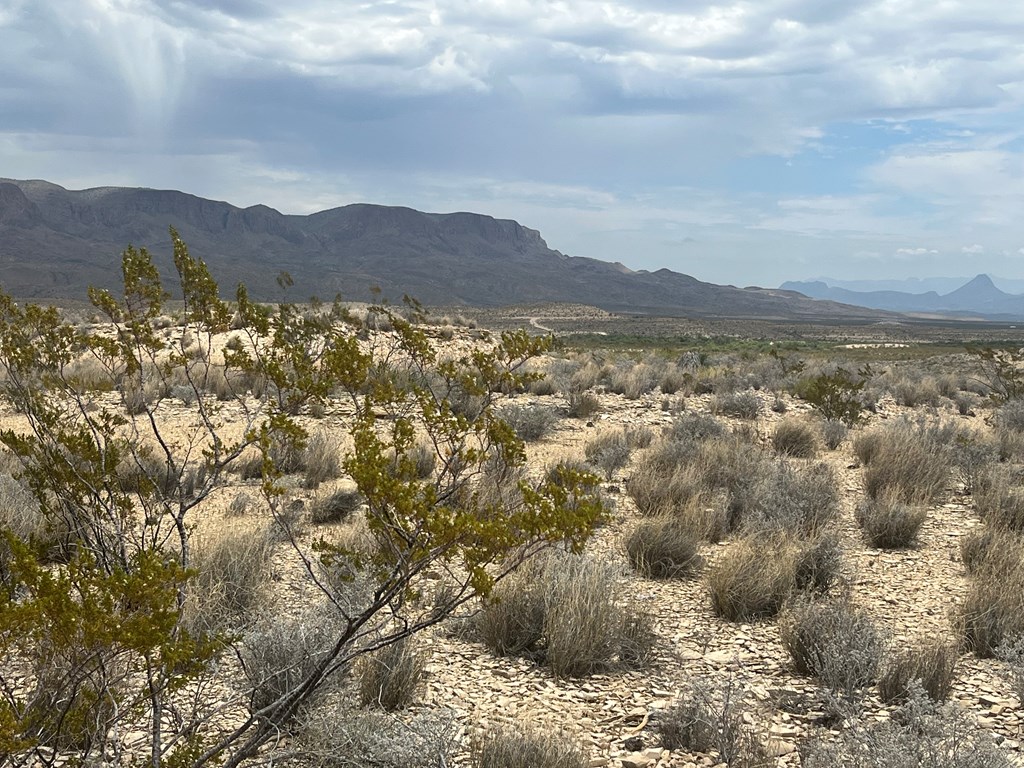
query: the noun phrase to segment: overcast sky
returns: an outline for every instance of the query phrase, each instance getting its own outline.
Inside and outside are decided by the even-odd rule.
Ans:
[[[1024,278],[1024,3],[986,0],[763,0],[720,4],[690,0],[402,0],[362,3],[333,0],[0,0],[0,176],[47,179],[71,188],[111,185],[174,188],[244,206],[261,202],[294,214],[355,202],[383,203],[441,212],[468,210],[516,220],[541,231],[550,246],[569,254],[619,261],[635,269],[667,267],[718,283],[776,285],[784,279],[971,275],[982,271]]]

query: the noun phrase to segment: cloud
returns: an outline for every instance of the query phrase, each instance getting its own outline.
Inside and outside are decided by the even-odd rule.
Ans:
[[[981,254],[985,252],[985,247],[979,244],[972,245],[961,247],[961,252],[965,254],[976,255]]]
[[[764,0],[758,3],[650,0],[397,0],[369,4],[352,0],[49,0],[10,0],[0,7],[0,158],[6,175],[41,176],[82,187],[100,183],[171,186],[247,203],[260,201],[295,212],[355,200],[477,210],[523,219],[561,250],[658,266],[654,260],[680,258],[657,244],[694,236],[745,284],[749,275],[802,267],[816,259],[850,259],[861,252],[927,257],[956,236],[985,247],[987,255],[1017,248],[1023,237],[1018,210],[1024,187],[1020,118],[1024,113],[1024,59],[1019,54],[1024,8],[991,0],[935,2],[920,0]]]

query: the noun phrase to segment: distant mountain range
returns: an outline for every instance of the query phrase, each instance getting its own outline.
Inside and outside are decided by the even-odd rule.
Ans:
[[[943,294],[933,291],[918,293],[888,290],[856,291],[829,285],[822,281],[798,282],[794,281],[782,283],[781,289],[795,291],[809,297],[901,313],[932,314],[943,314],[960,316],[973,315],[998,319],[1024,319],[1024,296],[1005,292],[999,289],[988,275],[980,274],[954,290]]]
[[[399,207],[355,204],[303,216],[285,215],[264,205],[242,208],[176,191],[112,187],[72,191],[48,182],[0,179],[0,283],[12,295],[27,298],[82,298],[88,285],[117,288],[121,252],[128,243],[150,249],[165,275],[171,273],[169,225],[174,225],[195,256],[204,259],[227,295],[242,280],[255,298],[281,298],[277,275],[286,270],[295,282],[288,296],[297,301],[312,296],[366,300],[374,286],[393,299],[409,294],[425,304],[492,306],[542,302],[585,303],[611,311],[711,317],[742,317],[793,320],[871,321],[887,316],[875,310],[811,300],[792,291],[712,285],[670,270],[632,271],[620,264],[566,255],[549,248],[538,232],[512,221],[471,213],[432,214]]]
[[[822,282],[830,286],[859,292],[894,291],[917,294],[933,291],[939,294],[950,293],[971,280],[969,276],[953,277],[949,276],[896,279],[842,279],[822,276],[809,279],[805,282]],[[1024,294],[1024,279],[1007,278],[995,275],[988,275],[996,287],[1009,294]]]

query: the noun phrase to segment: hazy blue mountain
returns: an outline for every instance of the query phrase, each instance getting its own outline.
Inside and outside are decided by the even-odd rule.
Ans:
[[[807,282],[823,282],[829,286],[858,292],[893,291],[918,294],[930,292],[941,294],[950,293],[971,280],[970,276],[950,277],[941,277],[894,279],[841,279],[821,276],[812,279]],[[1016,279],[990,275],[992,282],[1002,291],[1012,294],[1024,294],[1024,279]]]
[[[286,270],[295,281],[290,297],[368,299],[373,286],[394,300],[408,294],[427,304],[503,305],[538,302],[575,302],[612,310],[687,315],[795,319],[878,319],[878,312],[809,299],[787,291],[712,285],[669,270],[631,271],[620,264],[568,256],[549,248],[539,233],[512,221],[471,213],[433,214],[400,207],[355,204],[303,216],[285,215],[264,205],[241,208],[177,191],[111,187],[72,191],[45,181],[0,180],[0,281],[8,292],[21,297],[83,297],[87,286],[117,287],[121,252],[128,243],[150,249],[165,274],[171,273],[169,224],[177,229],[194,254],[204,259],[227,294],[242,280],[256,298],[281,298],[277,275]]]
[[[812,298],[828,300],[889,311],[905,313],[980,315],[993,318],[1016,319],[1024,318],[1024,296],[1004,292],[997,287],[989,276],[981,274],[971,279],[955,289],[943,294],[933,291],[914,293],[889,290],[857,291],[828,285],[824,281],[788,282],[782,284],[782,289],[795,291]]]

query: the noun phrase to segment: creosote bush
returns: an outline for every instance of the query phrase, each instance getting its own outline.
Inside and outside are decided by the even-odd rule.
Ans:
[[[123,292],[93,290],[89,297],[103,330],[65,322],[56,309],[15,301],[0,292],[0,389],[20,418],[0,431],[2,447],[15,458],[48,530],[66,531],[68,544],[56,559],[40,551],[27,527],[7,524],[9,550],[0,613],[0,701],[0,753],[26,764],[53,762],[55,748],[67,764],[90,764],[100,754],[118,759],[125,744],[103,743],[109,735],[145,733],[136,762],[180,768],[238,768],[256,758],[277,761],[280,738],[367,653],[423,631],[490,589],[536,555],[554,546],[578,551],[606,515],[591,474],[566,467],[554,477],[522,483],[525,445],[496,411],[498,393],[521,392],[535,378],[524,367],[551,344],[521,331],[481,336],[477,349],[443,355],[415,320],[423,314],[413,301],[403,310],[373,306],[362,323],[338,302],[307,307],[255,302],[242,285],[227,302],[206,268],[171,231],[181,327],[167,333],[164,285],[149,253],[129,247],[122,256]],[[324,413],[332,398],[344,398],[350,407],[338,412],[346,452],[339,468],[364,498],[362,521],[372,546],[354,548],[327,532],[308,548],[291,535],[296,515],[293,474],[312,469],[310,485],[335,472],[332,461],[310,468],[306,414]],[[323,644],[252,628],[274,547],[299,560],[295,587],[330,606]],[[274,525],[225,525],[220,539],[208,504],[240,474],[249,480]],[[216,676],[225,659],[238,659],[248,671],[236,696],[250,698],[250,718],[225,717]],[[69,364],[84,357],[94,361],[123,397],[85,398]],[[64,694],[46,705],[58,716],[42,729],[37,718],[41,699],[19,676],[42,669],[58,672],[45,685]],[[414,596],[429,592],[440,567],[455,580],[451,599],[428,611]],[[425,475],[414,446],[419,438],[429,441],[444,465]],[[176,412],[190,400],[189,429],[179,432],[167,419],[169,397]],[[491,474],[488,494],[476,493],[476,481],[494,461],[509,471]],[[81,738],[79,712],[98,725],[94,737]],[[231,328],[239,342],[218,350],[218,337]],[[65,670],[105,670],[84,683]],[[175,387],[191,389],[196,397],[175,397]],[[334,589],[351,584],[352,600]],[[283,291],[292,280],[283,272],[278,281]]]

